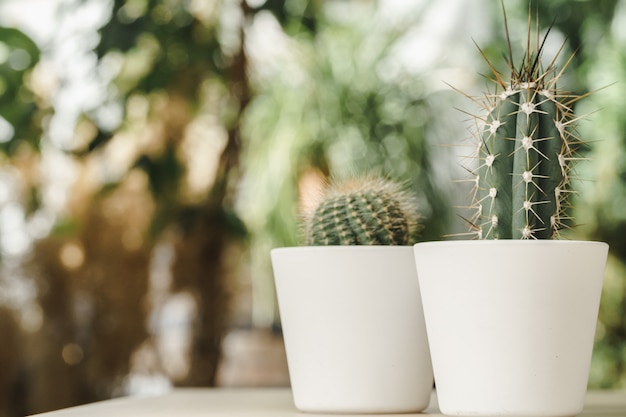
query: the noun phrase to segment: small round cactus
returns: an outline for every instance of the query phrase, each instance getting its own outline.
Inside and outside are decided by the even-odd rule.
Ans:
[[[401,184],[376,176],[369,175],[344,181],[333,181],[328,187],[316,207],[304,216],[306,243],[310,245],[410,245],[414,243],[419,229],[418,222],[419,217],[415,199]]]

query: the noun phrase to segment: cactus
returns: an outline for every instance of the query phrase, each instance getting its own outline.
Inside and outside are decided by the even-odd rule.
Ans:
[[[477,213],[471,221],[473,232],[481,239],[548,239],[558,237],[560,231],[567,223],[568,196],[571,192],[570,183],[576,147],[581,143],[575,132],[575,118],[571,105],[582,97],[563,92],[556,86],[564,70],[571,61],[571,56],[560,72],[556,66],[557,54],[546,68],[542,68],[542,53],[550,30],[532,52],[530,45],[530,17],[527,48],[519,69],[514,64],[505,12],[504,16],[509,52],[507,63],[512,75],[508,81],[493,66],[479,47],[480,52],[492,71],[497,90],[477,99],[486,114],[478,117],[477,129],[479,169],[475,174],[474,207]]]
[[[419,229],[417,207],[414,197],[398,183],[376,176],[370,175],[343,181],[333,181],[328,187],[316,207],[303,217],[307,244],[312,245],[410,245],[414,243]]]

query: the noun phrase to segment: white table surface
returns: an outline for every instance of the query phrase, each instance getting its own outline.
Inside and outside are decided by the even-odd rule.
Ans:
[[[280,417],[307,416],[332,417],[330,414],[299,413],[294,407],[290,390],[285,388],[223,389],[199,388],[186,388],[176,389],[166,394],[154,397],[129,397],[100,402],[36,415],[42,417],[74,417],[79,416],[100,417],[104,416],[111,417],[158,417],[162,416],[175,417],[190,417],[194,416],[211,417],[226,417],[230,416],[243,417]],[[579,417],[626,417],[626,391],[594,391],[587,394],[585,411]],[[442,416],[438,411],[434,394],[429,407],[424,413],[434,416]],[[403,414],[402,416],[419,416],[419,414]]]

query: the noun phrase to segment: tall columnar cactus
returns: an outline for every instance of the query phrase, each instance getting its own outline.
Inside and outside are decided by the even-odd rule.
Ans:
[[[494,68],[481,50],[483,56],[492,70],[496,91],[477,99],[485,111],[484,115],[478,116],[477,130],[479,167],[475,179],[476,184],[474,207],[477,211],[472,223],[478,238],[487,239],[548,239],[557,237],[567,220],[568,197],[571,192],[569,187],[572,171],[571,163],[575,159],[575,150],[580,141],[576,135],[574,125],[576,121],[571,105],[582,97],[563,92],[556,86],[564,71],[556,68],[557,55],[544,70],[541,60],[547,34],[532,52],[530,44],[530,23],[529,19],[529,40],[521,65],[517,68],[513,62],[510,40],[507,64],[512,74],[508,80]],[[572,61],[570,57],[563,69]]]
[[[370,175],[333,183],[329,185],[316,207],[303,217],[306,235],[306,243],[310,245],[409,245],[414,244],[419,227],[417,207],[414,197],[401,185],[393,181]]]

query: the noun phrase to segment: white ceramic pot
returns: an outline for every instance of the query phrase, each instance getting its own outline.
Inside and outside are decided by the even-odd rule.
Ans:
[[[298,410],[311,412],[358,413],[392,413],[417,412],[427,407],[434,383],[412,246],[316,246],[272,249],[271,254],[294,402]]]
[[[420,243],[414,247],[440,408],[443,414],[470,416],[574,416],[582,411],[588,378],[608,245],[599,242],[494,240],[490,241],[456,241]]]

